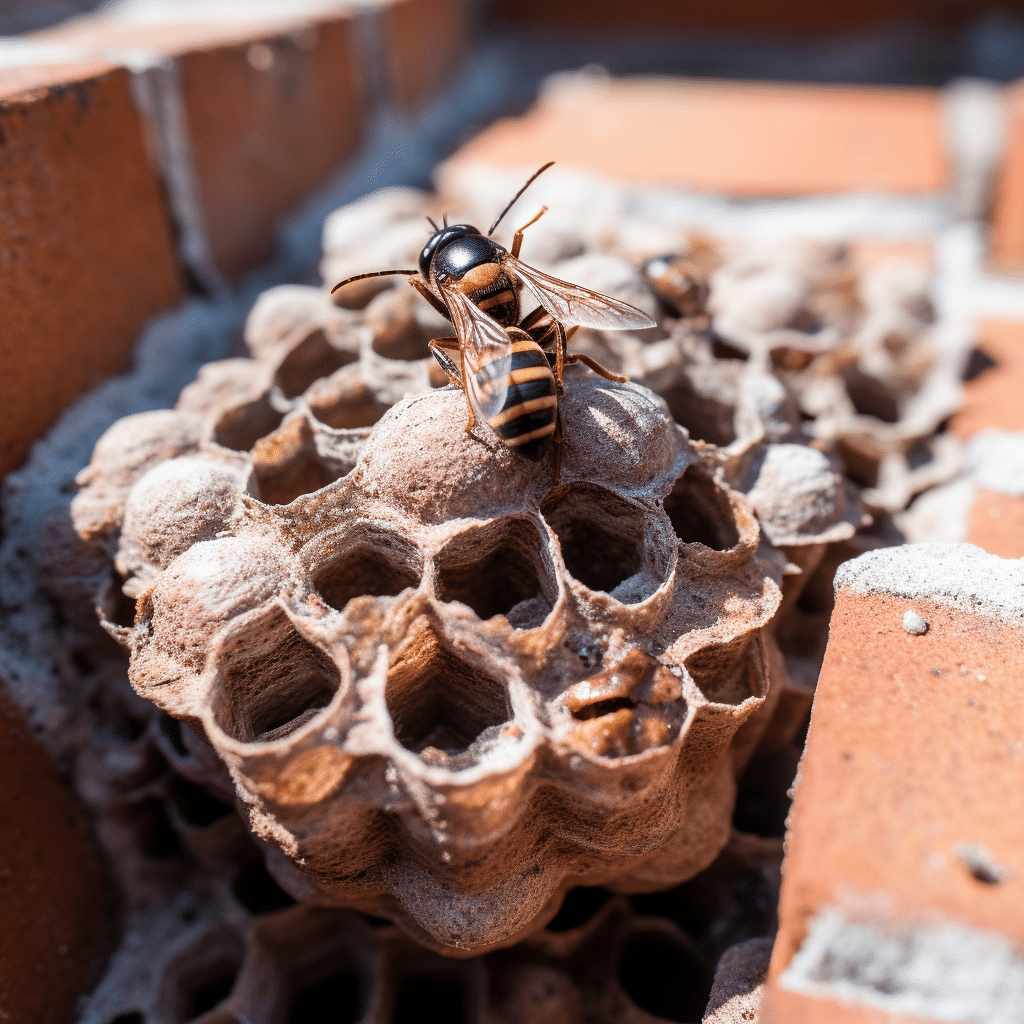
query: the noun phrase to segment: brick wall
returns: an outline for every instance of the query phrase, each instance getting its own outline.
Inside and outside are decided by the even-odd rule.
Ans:
[[[0,222],[0,299],[7,325],[0,340],[0,398],[8,412],[7,442],[0,457],[0,475],[22,463],[30,445],[73,398],[127,365],[132,344],[149,316],[180,301],[189,286],[215,291],[268,260],[280,220],[355,155],[377,102],[411,116],[445,85],[459,65],[468,42],[468,8],[464,0],[386,0],[359,8],[326,2],[302,8],[306,13],[238,18],[230,5],[206,5],[202,21],[169,4],[90,15],[14,40],[0,40],[0,200],[5,214]]]

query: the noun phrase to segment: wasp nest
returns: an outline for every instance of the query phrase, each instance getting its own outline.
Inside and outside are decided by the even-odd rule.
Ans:
[[[523,461],[489,435],[464,433],[465,398],[452,388],[405,400],[390,411],[360,445],[345,433],[322,434],[316,473],[295,470],[293,452],[262,439],[246,454],[210,440],[210,420],[189,412],[144,414],[114,426],[100,443],[74,507],[82,535],[110,539],[124,594],[139,598],[133,625],[108,624],[131,650],[130,679],[138,692],[204,734],[231,771],[255,833],[281,851],[271,865],[286,888],[304,901],[359,909],[394,919],[435,948],[468,951],[508,944],[550,919],[572,884],[602,884],[626,893],[664,889],[707,866],[727,839],[736,775],[753,749],[778,690],[779,660],[765,627],[779,603],[779,590],[755,552],[759,529],[744,499],[707,473],[657,397],[634,385],[613,385],[586,374],[570,380],[560,410],[566,439],[560,484],[552,486],[552,464]],[[290,504],[273,503],[283,475],[290,478]]]
[[[552,462],[522,463],[485,430],[464,435],[465,403],[430,359],[426,342],[453,330],[398,277],[356,282],[333,305],[324,289],[286,285],[263,294],[244,327],[248,356],[207,364],[171,410],[130,417],[98,443],[67,522],[70,476],[58,479],[46,457],[86,459],[74,424],[7,481],[2,571],[6,619],[27,637],[27,670],[8,676],[70,769],[125,898],[125,936],[81,1013],[82,1024],[230,1024],[327,1019],[408,1024],[428,1002],[470,1022],[697,1019],[723,949],[773,932],[780,849],[793,774],[827,629],[836,565],[867,547],[897,542],[915,517],[949,520],[946,481],[958,473],[959,447],[938,425],[956,401],[967,345],[932,314],[930,281],[919,260],[866,261],[857,246],[754,242],[726,229],[698,234],[667,197],[559,177],[556,166],[523,197],[550,209],[526,234],[521,258],[553,274],[619,297],[658,318],[649,332],[578,331],[570,345],[658,393],[686,438],[651,392],[567,372],[563,477],[555,488]],[[424,215],[487,224],[526,177],[520,173],[464,178],[459,202],[402,189],[381,193],[332,214],[323,234],[325,284],[372,269],[411,268],[429,234]],[[735,956],[721,963],[707,1022],[753,1011],[727,977],[756,988],[760,960]],[[131,653],[132,692],[123,655],[97,628],[92,606]],[[961,486],[993,486],[968,449]]]

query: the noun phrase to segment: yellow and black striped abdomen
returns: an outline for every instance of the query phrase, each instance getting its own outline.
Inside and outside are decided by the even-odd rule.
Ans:
[[[482,413],[491,427],[507,446],[532,459],[539,458],[545,441],[554,434],[556,428],[557,402],[555,380],[546,356],[537,344],[520,332],[515,332],[522,336],[514,339],[509,353],[487,363],[475,372],[476,390]]]

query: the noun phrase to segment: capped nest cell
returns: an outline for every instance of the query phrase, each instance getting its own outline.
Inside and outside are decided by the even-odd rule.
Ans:
[[[588,373],[569,380],[560,408],[566,439],[560,481],[554,486],[553,451],[540,464],[519,458],[486,431],[465,434],[465,398],[453,387],[401,401],[360,442],[342,434],[345,455],[323,443],[320,468],[335,467],[331,482],[307,473],[303,491],[286,504],[272,501],[291,451],[257,441],[249,453],[226,449],[195,412],[145,414],[114,426],[100,443],[74,507],[81,534],[114,540],[113,565],[123,593],[138,598],[134,622],[119,624],[107,610],[107,627],[131,650],[130,679],[137,692],[203,735],[230,770],[255,835],[275,847],[269,865],[284,888],[306,903],[356,908],[394,920],[427,945],[461,954],[510,944],[551,919],[571,885],[604,885],[622,893],[663,890],[703,870],[727,841],[736,779],[767,720],[781,683],[781,660],[766,629],[781,597],[770,566],[756,556],[759,528],[739,493],[712,479],[657,397],[635,385],[610,384]],[[149,437],[158,450],[151,466],[140,453]],[[679,501],[682,487],[701,499]]]

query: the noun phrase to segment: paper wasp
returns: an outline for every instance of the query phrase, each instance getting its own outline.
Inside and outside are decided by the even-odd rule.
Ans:
[[[490,238],[501,221],[534,180],[554,162],[547,163],[534,173],[495,220],[486,236],[469,224],[438,226],[428,218],[433,232],[419,256],[419,270],[388,270],[357,275],[335,285],[331,293],[357,280],[401,273],[438,312],[453,323],[457,336],[431,340],[430,349],[451,382],[465,391],[469,407],[467,431],[472,429],[478,417],[489,425],[507,446],[536,461],[549,437],[559,435],[557,397],[563,393],[563,367],[581,362],[608,380],[626,381],[586,356],[567,353],[567,339],[578,327],[637,330],[656,326],[656,322],[644,312],[616,299],[542,273],[518,259],[524,232],[546,212],[546,207],[514,233],[510,251]],[[540,304],[524,318],[520,316],[520,295],[524,286]]]
[[[651,288],[672,314],[687,318],[691,318],[705,314],[710,291],[707,274],[697,261],[684,256],[668,255],[649,260],[644,268],[644,273]]]

